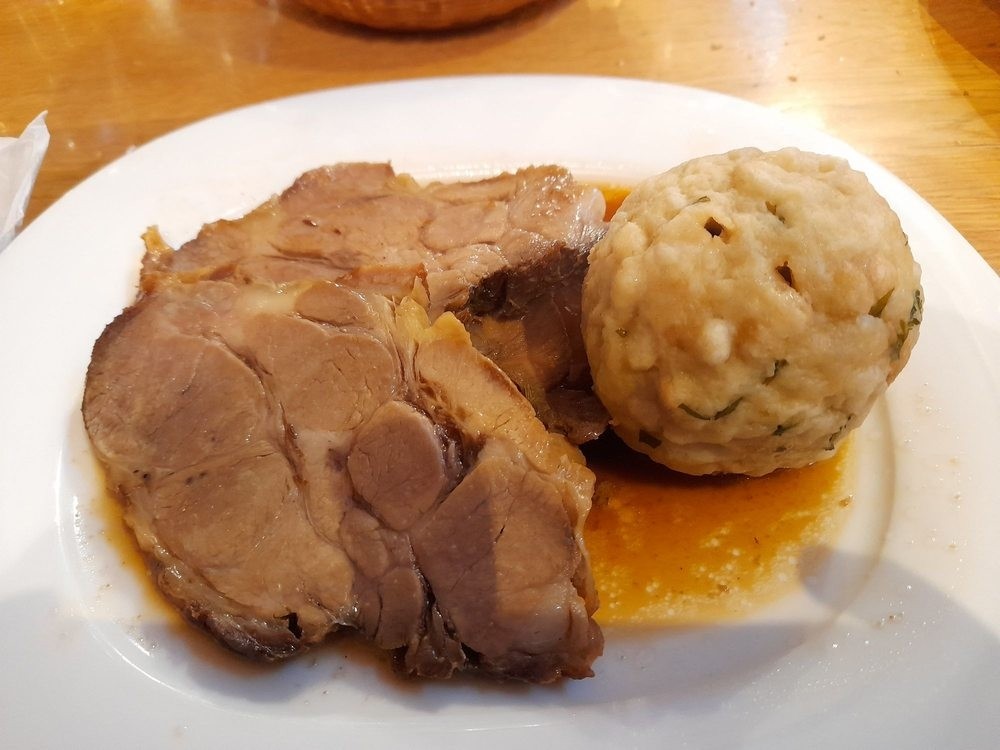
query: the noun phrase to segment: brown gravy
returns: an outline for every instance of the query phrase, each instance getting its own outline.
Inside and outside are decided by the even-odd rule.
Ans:
[[[166,599],[157,588],[152,574],[134,537],[124,520],[122,503],[116,498],[111,490],[106,490],[95,497],[92,506],[93,512],[100,522],[101,534],[105,539],[121,566],[135,573],[135,578],[141,589],[144,604],[148,604],[143,619],[165,623],[180,628],[185,627],[183,617]],[[104,478],[103,468],[94,460],[96,476]]]
[[[631,191],[630,188],[615,186],[601,186],[600,189],[604,196],[606,204],[605,217],[605,221],[609,221],[618,209],[623,201]]]
[[[851,456],[849,439],[832,459],[803,469],[779,471],[758,479],[739,476],[689,477],[669,470],[636,453],[609,434],[586,450],[589,464],[599,478],[593,508],[587,520],[585,538],[601,603],[596,619],[602,624],[651,626],[699,623],[739,616],[792,590],[799,580],[798,560],[806,548],[829,540],[838,532],[851,501],[842,481]]]

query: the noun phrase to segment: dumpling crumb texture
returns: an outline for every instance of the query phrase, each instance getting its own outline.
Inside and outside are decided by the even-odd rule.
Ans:
[[[641,184],[624,200],[603,240],[593,249],[584,289],[584,334],[596,391],[612,416],[614,429],[629,445],[671,468],[691,474],[736,473],[761,476],[779,468],[804,466],[831,455],[843,438],[862,422],[876,400],[904,366],[917,338],[923,305],[920,274],[897,216],[864,176],[841,159],[788,148],[768,153],[750,148],[694,159]]]

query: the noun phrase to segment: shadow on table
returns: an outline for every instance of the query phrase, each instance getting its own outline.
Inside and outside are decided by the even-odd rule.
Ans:
[[[1000,74],[1000,0],[965,0],[959,3],[952,0],[920,0],[929,16],[953,39],[980,62]],[[969,89],[961,72],[946,59],[941,58],[971,104],[982,114],[996,115],[996,104],[986,93]]]
[[[941,27],[971,54],[995,71],[1000,72],[1000,0],[967,0],[958,4],[952,0],[922,0],[927,11]],[[970,10],[970,6],[975,6],[975,10]]]

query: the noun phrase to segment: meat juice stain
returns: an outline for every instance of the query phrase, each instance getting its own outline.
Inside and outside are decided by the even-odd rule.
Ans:
[[[659,626],[696,624],[739,617],[794,590],[800,581],[799,558],[807,548],[832,541],[842,525],[851,502],[843,481],[850,459],[850,440],[846,440],[834,457],[802,469],[778,471],[759,479],[740,476],[692,477],[670,471],[630,449],[610,433],[585,449],[589,465],[597,476],[597,488],[584,533],[601,605],[595,617],[603,625]]]
[[[140,598],[137,603],[139,622],[162,630],[171,637],[179,640],[202,664],[208,664],[240,677],[253,677],[275,669],[274,665],[251,661],[221,647],[208,635],[199,628],[189,623],[158,589],[149,566],[132,533],[124,521],[122,504],[109,489],[96,497],[92,505],[93,513],[100,521],[102,535],[122,567],[134,573],[134,578],[140,589]],[[96,476],[104,476],[103,470],[95,460]]]
[[[143,603],[149,605],[148,612],[144,607],[144,617],[181,627],[184,619],[165,599],[156,587],[152,575],[132,533],[124,521],[122,504],[109,489],[96,497],[93,503],[94,515],[100,519],[102,535],[123,567],[136,573],[135,579],[140,586]],[[95,462],[97,476],[104,477],[103,469]]]
[[[122,504],[110,490],[97,496],[92,504],[92,513],[100,520],[101,533],[122,567],[134,573],[134,577],[140,588],[140,599],[138,605],[143,623],[157,623],[171,636],[181,641],[201,664],[206,664],[240,678],[252,678],[279,670],[283,662],[267,663],[252,660],[235,653],[222,646],[199,627],[187,621],[157,587],[146,560],[124,518]],[[329,649],[344,661],[362,665],[371,673],[381,675],[386,683],[405,690],[416,685],[415,681],[399,676],[393,671],[389,655],[373,647],[360,636],[349,631],[329,637],[328,642],[315,647],[299,658],[315,660],[325,649]],[[104,476],[103,468],[95,460],[94,465],[98,476]]]
[[[618,186],[600,186],[600,189],[604,196],[606,204],[604,220],[609,221],[631,191],[629,188]]]

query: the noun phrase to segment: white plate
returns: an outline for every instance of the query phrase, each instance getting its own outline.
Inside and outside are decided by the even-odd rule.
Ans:
[[[5,642],[0,687],[3,746],[176,748],[225,741],[240,747],[437,744],[592,746],[757,747],[993,747],[1000,730],[994,703],[1000,692],[1000,483],[995,444],[1000,427],[1000,281],[978,255],[931,207],[887,172],[834,139],[799,127],[769,110],[718,95],[668,85],[595,78],[493,77],[431,80],[319,92],[239,110],[188,127],[136,150],[75,188],[29,227],[0,257],[0,602]],[[899,214],[924,271],[926,317],[913,359],[857,438],[856,508],[829,564],[797,594],[742,622],[629,636],[612,630],[594,679],[546,687],[499,687],[472,680],[400,688],[351,652],[332,647],[275,669],[240,668],[197,639],[170,628],[104,536],[105,517],[95,513],[99,490],[78,411],[91,345],[106,323],[133,298],[143,230],[155,222],[173,244],[191,237],[205,220],[241,214],[312,166],[344,160],[386,160],[420,178],[478,176],[529,163],[560,162],[585,178],[621,183],[664,170],[689,157],[745,145],[800,147],[843,155],[866,173]]]

